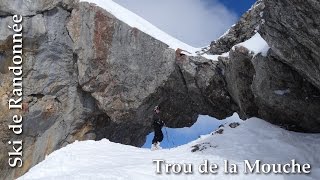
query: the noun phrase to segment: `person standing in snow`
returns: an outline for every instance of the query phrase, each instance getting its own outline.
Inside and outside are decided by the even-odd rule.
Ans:
[[[161,129],[165,124],[160,118],[160,110],[159,106],[155,106],[154,110],[153,119],[154,136],[153,141],[152,139],[152,143],[151,150],[163,149],[160,147],[160,143],[163,139],[163,134]]]

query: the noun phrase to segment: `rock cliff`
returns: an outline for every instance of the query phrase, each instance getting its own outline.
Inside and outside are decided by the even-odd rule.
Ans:
[[[319,53],[320,43],[318,42],[320,21],[318,19],[320,12],[319,2],[312,0],[303,1],[293,0],[260,0],[223,36],[211,44],[210,53],[219,54],[230,51],[229,57],[220,57],[218,61],[213,61],[200,56],[187,56],[180,49],[172,50],[168,45],[141,31],[135,27],[131,27],[103,9],[92,4],[70,0],[50,0],[30,2],[26,0],[12,1],[0,0],[0,28],[0,48],[0,85],[1,108],[0,119],[0,161],[1,179],[10,179],[17,177],[42,160],[48,154],[76,140],[100,139],[107,138],[112,141],[139,146],[145,141],[145,137],[151,130],[152,108],[159,104],[163,112],[162,116],[170,127],[192,126],[199,114],[207,114],[221,119],[230,116],[234,112],[238,112],[243,119],[256,116],[264,119],[288,129],[306,132],[320,132],[320,98]],[[21,14],[25,17],[23,22],[24,62],[24,107],[23,111],[24,121],[24,163],[23,168],[9,169],[7,162],[8,142],[12,136],[8,128],[13,112],[7,109],[7,101],[12,92],[11,74],[7,71],[12,57],[12,32],[7,28],[14,14]],[[255,55],[242,46],[231,49],[234,45],[250,38],[257,30],[271,47],[267,56]]]
[[[208,52],[221,53],[230,51],[228,58],[220,57],[220,62],[224,68],[227,88],[232,98],[239,108],[238,112],[243,119],[254,116],[259,117],[290,130],[309,132],[319,132],[320,123],[319,112],[320,108],[319,73],[319,61],[320,44],[315,37],[319,36],[319,30],[320,24],[317,18],[320,12],[320,3],[312,0],[303,2],[295,0],[278,1],[276,0],[265,0],[261,1],[257,1],[249,11],[243,15],[239,22],[235,25],[223,36],[217,40],[212,42]],[[252,54],[249,50],[244,47],[237,47],[231,50],[231,47],[243,40],[250,38],[255,32],[259,32],[269,45],[270,49],[266,57],[260,54],[256,55]]]

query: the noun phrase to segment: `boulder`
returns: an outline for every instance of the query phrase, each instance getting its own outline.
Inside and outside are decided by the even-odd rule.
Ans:
[[[232,98],[239,108],[238,113],[240,117],[244,119],[257,115],[257,111],[258,107],[255,103],[253,93],[251,89],[252,80],[256,72],[251,61],[254,55],[250,53],[249,50],[242,46],[237,46],[231,50],[228,58],[222,57],[219,58],[221,65],[224,70],[224,74],[226,81],[226,87]]]
[[[297,0],[265,0],[265,7],[263,11],[263,16],[264,22],[259,31],[261,35],[268,43],[276,55],[279,56],[281,61],[291,67],[319,89],[320,89],[320,41],[320,21],[319,17],[320,13],[320,2],[316,0],[307,0],[303,1]]]
[[[320,132],[320,105],[320,91],[299,73],[286,64],[270,49],[266,57],[260,54],[255,55],[250,54],[249,50],[242,46],[238,46],[231,50],[229,58],[219,58],[224,71],[228,90],[233,100],[239,107],[238,113],[242,119],[246,119],[250,117],[258,117],[289,130],[308,132]]]
[[[252,61],[256,73],[253,79],[252,86],[252,90],[255,97],[255,102],[258,108],[258,117],[267,120],[272,123],[277,124],[286,129],[305,132],[320,132],[320,91],[314,85],[309,82],[296,71],[286,64],[284,64],[271,50],[266,58],[260,55],[253,58]]]

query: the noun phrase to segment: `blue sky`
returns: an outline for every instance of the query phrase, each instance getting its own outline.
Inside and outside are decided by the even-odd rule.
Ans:
[[[256,0],[163,0],[159,1],[141,0],[114,0],[114,1],[140,16],[167,33],[176,38],[195,47],[201,47],[209,45],[211,42],[219,37],[235,23],[236,23],[242,14],[248,10],[255,1]]]
[[[224,121],[221,121],[216,119],[209,116],[204,116],[200,115],[197,121],[194,125],[189,128],[190,127],[180,128],[163,128],[162,130],[164,135],[164,139],[161,143],[161,147],[166,148],[170,148],[185,144],[192,141],[200,137],[198,136],[205,135],[209,133],[210,133],[219,127],[219,125],[223,124]],[[147,136],[147,140],[143,146],[143,148],[149,148],[151,147],[151,143],[154,136],[153,132]]]
[[[162,131],[164,135],[164,139],[161,143],[161,147],[164,148],[169,148],[176,147],[181,145],[186,144],[197,139],[202,135],[205,135],[215,131],[221,124],[225,124],[227,120],[232,122],[233,121],[238,121],[240,116],[236,113],[235,113],[230,117],[229,117],[224,120],[219,120],[206,115],[199,115],[196,123],[191,126],[192,127],[178,128],[163,128]],[[148,135],[145,144],[141,147],[146,148],[150,148],[154,134],[153,132]]]
[[[223,4],[226,7],[232,11],[234,11],[239,17],[247,11],[256,1],[257,0],[220,0],[219,2]],[[210,6],[214,5],[213,0],[201,0],[204,1],[209,4],[207,5]]]

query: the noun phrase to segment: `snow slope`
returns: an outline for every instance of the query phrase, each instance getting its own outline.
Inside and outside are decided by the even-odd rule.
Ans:
[[[235,45],[232,48],[232,50],[235,50],[235,47],[242,46],[246,48],[252,53],[254,54],[254,56],[260,53],[261,53],[261,55],[266,57],[267,55],[267,53],[270,48],[266,41],[263,39],[259,33],[257,33],[249,39],[245,41]],[[220,55],[215,55],[203,54],[202,56],[208,59],[210,59],[214,61],[218,61],[218,56],[227,57],[229,56],[229,52],[227,52]],[[227,34],[228,30],[227,32],[224,34]]]
[[[252,118],[245,121],[239,120],[240,126],[232,129],[227,125],[233,121],[227,120],[222,134],[213,133],[203,136],[197,140],[185,145],[172,149],[166,149],[158,151],[151,151],[147,149],[113,143],[105,139],[98,141],[92,141],[76,142],[50,154],[45,160],[34,167],[23,176],[18,180],[57,180],[90,180],[115,179],[119,180],[136,179],[142,180],[159,179],[265,179],[271,179],[316,180],[320,179],[320,134],[306,134],[287,131],[257,118]],[[249,160],[254,163],[255,160],[261,160],[265,163],[288,163],[293,159],[300,163],[310,163],[312,167],[311,174],[305,175],[299,175],[271,174],[267,175],[259,174],[243,174],[243,160]],[[193,163],[193,174],[165,174],[156,174],[156,164],[152,161],[158,159],[162,159],[169,163]],[[198,172],[198,166],[205,160],[209,160],[210,163],[216,163],[220,166],[218,174],[209,174],[205,175]],[[239,171],[238,175],[223,174],[224,160],[229,160],[229,163],[235,163],[239,165]],[[199,151],[191,152],[195,144],[199,147]]]
[[[266,41],[263,39],[259,33],[257,33],[249,39],[245,41],[234,46],[233,49],[237,46],[243,46],[250,50],[252,52],[256,55],[259,53],[261,53],[262,56],[266,56],[268,51],[270,48]]]

